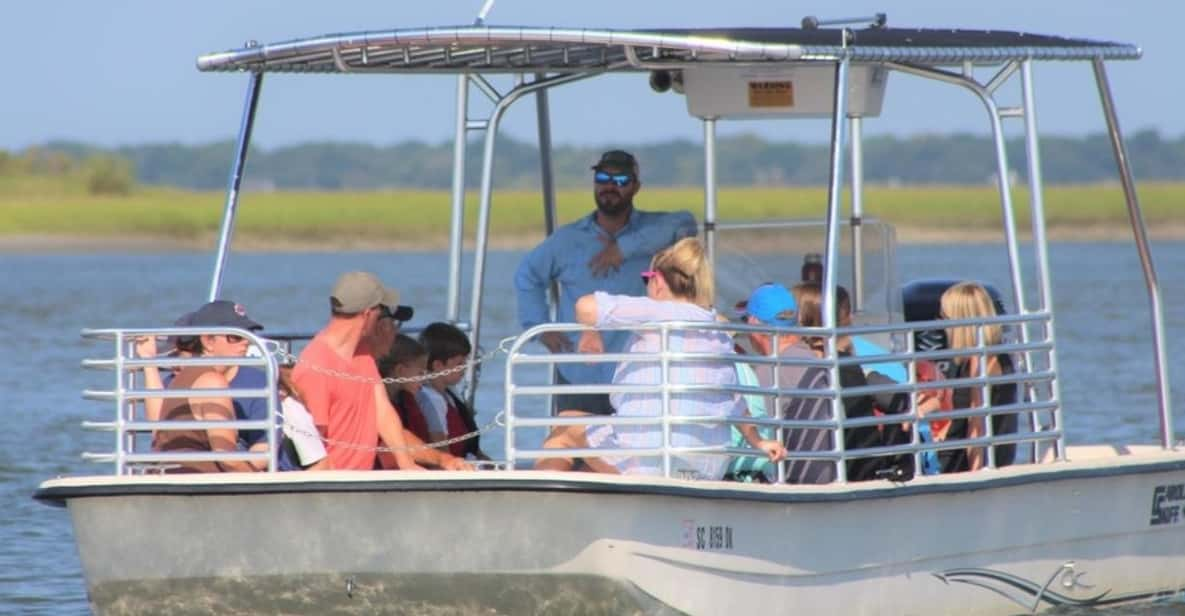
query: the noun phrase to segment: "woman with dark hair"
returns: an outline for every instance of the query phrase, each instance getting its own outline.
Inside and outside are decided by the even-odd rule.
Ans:
[[[818,283],[809,282],[796,285],[793,291],[799,306],[798,314],[799,324],[804,327],[823,327],[822,289]],[[882,434],[876,425],[854,428],[844,428],[844,448],[845,452],[884,445]],[[847,480],[854,481],[877,479],[876,473],[889,461],[883,457],[869,457],[849,460],[846,466]],[[874,416],[874,399],[868,395],[843,396],[844,418],[851,419]],[[849,364],[840,366],[839,371],[840,389],[868,386],[868,380],[861,365]],[[843,287],[837,285],[835,297],[836,327],[846,327],[852,325],[850,296]],[[840,358],[853,356],[852,339],[847,335],[835,337],[835,351]],[[827,354],[825,337],[803,337],[805,341],[817,357],[824,358]],[[787,430],[787,438],[790,439],[803,430]]]

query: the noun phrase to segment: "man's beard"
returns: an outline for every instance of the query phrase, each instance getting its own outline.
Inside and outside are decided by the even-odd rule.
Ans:
[[[603,214],[610,216],[617,216],[628,211],[632,204],[631,200],[616,193],[607,191],[608,192],[597,192],[595,200],[598,210]]]

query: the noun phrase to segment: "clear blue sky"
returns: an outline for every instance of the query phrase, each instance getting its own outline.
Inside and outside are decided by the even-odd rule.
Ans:
[[[232,137],[237,128],[246,76],[198,73],[193,62],[200,53],[238,47],[248,38],[267,42],[334,32],[471,23],[482,0],[312,2],[305,0],[208,0],[184,3],[153,0],[78,2],[15,2],[6,4],[0,35],[7,84],[0,99],[0,148],[15,149],[53,139],[71,139],[106,145],[164,142],[200,143]],[[1006,29],[1123,41],[1140,45],[1146,54],[1142,61],[1111,63],[1110,72],[1125,132],[1152,127],[1171,137],[1184,133],[1181,24],[1185,22],[1185,2],[1122,2],[1118,0],[897,0],[893,1],[649,0],[574,2],[567,0],[498,0],[489,19],[490,24],[626,28],[796,25],[804,15],[841,17],[887,12],[891,26]],[[445,77],[326,76],[273,76],[265,82],[255,142],[263,147],[330,139],[386,144],[413,138],[437,143],[450,138],[454,81]],[[681,96],[649,94],[643,76],[620,76],[567,87],[552,94],[556,142],[585,144],[632,143],[680,137],[700,138],[700,126],[687,116]],[[981,107],[967,95],[896,75],[890,80],[884,119],[868,122],[868,133],[986,132]],[[1037,65],[1038,122],[1044,133],[1079,135],[1104,129],[1088,63]],[[824,140],[825,125],[813,122],[722,123],[722,133],[755,132],[774,139]],[[533,135],[534,107],[524,103],[509,114],[505,130],[518,138]],[[943,102],[942,109],[918,105],[919,99]]]

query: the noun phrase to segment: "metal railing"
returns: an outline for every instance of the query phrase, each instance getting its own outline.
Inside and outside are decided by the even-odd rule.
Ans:
[[[1022,342],[1017,332],[1025,327],[1040,332],[1052,331],[1050,314],[1042,312],[1019,315],[1004,315],[987,319],[948,320],[825,328],[777,328],[718,322],[663,322],[602,329],[656,334],[661,342],[659,351],[646,353],[610,352],[596,354],[528,352],[527,345],[546,332],[580,332],[591,329],[577,324],[541,324],[522,333],[511,347],[507,360],[505,401],[506,457],[510,470],[520,462],[551,458],[625,456],[661,459],[664,476],[673,476],[672,458],[689,454],[717,456],[765,456],[760,450],[723,443],[694,447],[675,447],[671,441],[672,427],[691,424],[735,426],[745,424],[774,429],[780,441],[793,430],[819,429],[832,430],[831,448],[823,451],[788,451],[786,460],[777,465],[777,479],[785,482],[788,463],[803,460],[823,460],[835,463],[837,481],[846,482],[845,463],[866,458],[911,455],[916,473],[920,474],[925,453],[986,446],[985,467],[995,468],[995,446],[1029,444],[1034,448],[1051,444],[1059,454],[1064,451],[1064,432],[1060,418],[1052,340],[1038,333]],[[884,354],[801,358],[776,356],[780,340],[787,336],[832,339],[823,347],[833,354],[838,337],[887,335],[902,345],[924,331],[964,326],[975,327],[977,344],[974,348],[919,351],[886,350]],[[661,436],[659,447],[566,449],[520,448],[518,440],[524,431],[570,426],[597,426],[601,425],[651,427]],[[653,416],[524,416],[516,410],[530,397],[591,393],[602,394],[652,394],[659,400]],[[656,384],[524,384],[520,374],[534,367],[552,368],[562,364],[640,362],[660,365],[662,377]],[[825,387],[805,387],[798,383],[777,383],[778,367],[797,366],[821,369],[834,376],[840,367],[885,365],[895,363],[906,367],[907,381],[843,388],[829,378]],[[715,393],[761,396],[776,403],[767,417],[686,416],[671,413],[671,395]],[[756,333],[771,336],[772,354],[696,353],[671,350],[669,342],[671,332],[723,332],[738,338]],[[671,367],[706,361],[734,365],[744,363],[772,368],[773,382],[754,386],[735,384],[671,382]],[[844,450],[842,438],[833,438],[845,430],[876,426],[880,429],[895,424],[909,425],[910,443]],[[979,388],[981,405],[920,416],[917,412],[919,396],[943,389]],[[852,418],[841,411],[845,397],[906,394],[909,404],[902,413]],[[917,426],[922,422],[984,418],[985,432],[982,437],[923,442]],[[979,374],[918,383],[916,363],[923,361],[940,362],[979,356]],[[796,399],[829,400],[831,411],[829,419],[797,420],[782,416],[787,402]],[[1027,431],[1004,434],[993,434],[991,417],[1022,414],[1046,416],[1049,421]],[[992,386],[1016,384],[1018,394],[1012,404],[991,407]],[[987,375],[987,358],[1002,354],[1013,357],[1013,373]],[[984,344],[983,328],[994,325],[1011,332],[998,344]]]
[[[84,429],[114,432],[115,438],[114,449],[109,452],[84,452],[81,457],[92,462],[114,462],[116,475],[146,470],[165,470],[168,466],[188,462],[266,462],[268,471],[276,471],[278,444],[278,398],[277,394],[278,366],[275,357],[265,351],[255,357],[176,357],[167,354],[149,358],[136,357],[135,344],[144,337],[218,335],[238,335],[262,351],[266,349],[265,340],[251,331],[228,327],[164,327],[160,328],[86,329],[81,332],[84,339],[114,342],[114,355],[110,358],[82,360],[82,368],[114,371],[115,383],[113,389],[89,389],[82,391],[85,399],[115,403],[115,419],[111,421],[84,421]],[[140,410],[145,408],[150,400],[164,400],[191,397],[265,398],[267,408],[267,420],[229,420],[225,421],[141,419]],[[154,389],[145,387],[142,370],[151,367],[162,369],[210,366],[256,367],[264,371],[269,386],[259,389]],[[265,431],[267,439],[267,451],[218,451],[166,452],[154,451],[139,442],[138,436],[163,431],[224,429]]]

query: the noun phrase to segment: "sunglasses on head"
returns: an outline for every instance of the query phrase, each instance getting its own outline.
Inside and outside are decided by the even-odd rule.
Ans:
[[[612,183],[619,187],[623,187],[629,185],[634,179],[632,174],[613,174],[603,171],[596,171],[594,174],[594,182],[599,185],[603,185]]]
[[[641,278],[644,285],[648,284],[649,280],[656,277],[661,274],[656,270],[648,270],[641,273]]]

